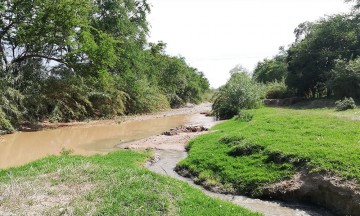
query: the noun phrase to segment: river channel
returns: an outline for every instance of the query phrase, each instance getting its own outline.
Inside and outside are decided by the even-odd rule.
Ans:
[[[133,143],[135,146],[149,148],[148,144],[157,144],[155,140],[160,140],[164,148],[153,147],[154,153],[158,155],[159,161],[146,166],[151,170],[160,174],[166,175],[186,182],[193,186],[198,188],[208,195],[217,198],[235,203],[254,211],[260,212],[267,216],[305,216],[309,215],[318,216],[331,216],[333,215],[325,210],[310,206],[294,203],[286,203],[253,199],[242,196],[227,195],[214,193],[206,190],[199,186],[194,184],[192,180],[179,176],[174,170],[175,165],[187,156],[184,146],[187,140],[193,138],[189,135],[186,135],[186,139],[175,139],[164,142],[159,134],[170,129],[180,125],[193,124],[202,125],[206,127],[210,127],[216,124],[214,118],[204,116],[193,112],[184,112],[180,115],[167,116],[162,114],[155,118],[145,118],[141,120],[129,121],[119,124],[114,121],[100,121],[96,123],[82,125],[34,132],[21,132],[9,135],[0,136],[0,169],[22,165],[37,159],[43,158],[48,155],[58,155],[64,149],[71,149],[73,153],[82,155],[103,154],[113,151],[120,148],[125,145]],[[173,146],[167,146],[169,142]],[[205,108],[210,109],[208,104]]]

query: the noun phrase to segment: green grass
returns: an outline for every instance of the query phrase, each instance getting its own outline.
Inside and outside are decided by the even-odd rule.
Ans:
[[[61,215],[65,214],[72,215],[258,215],[233,204],[208,197],[199,190],[193,188],[186,183],[153,173],[142,166],[149,157],[149,152],[141,153],[130,151],[117,151],[104,156],[99,155],[88,157],[65,155],[57,157],[53,156],[33,162],[24,166],[0,171],[0,215],[8,214],[21,215],[37,214],[42,215]]]
[[[201,136],[190,142],[189,147],[189,156],[178,164],[177,169],[183,169],[189,171],[192,175],[196,176],[195,180],[204,184],[221,185],[229,190],[234,189],[240,193],[255,196],[261,196],[263,186],[289,178],[298,170],[306,168],[313,172],[326,171],[337,175],[345,179],[350,179],[360,183],[360,121],[356,120],[360,117],[360,109],[343,112],[337,112],[333,109],[316,109],[302,110],[279,108],[262,108],[255,110],[248,111],[252,118],[249,122],[233,119],[212,128],[215,132]]]

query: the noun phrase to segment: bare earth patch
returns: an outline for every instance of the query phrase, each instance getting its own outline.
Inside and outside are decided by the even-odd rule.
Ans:
[[[188,142],[195,137],[201,134],[203,134],[206,132],[197,132],[193,133],[181,133],[175,136],[160,135],[156,136],[151,136],[151,137],[136,141],[119,145],[118,147],[122,149],[148,149],[165,150],[186,151],[185,147]]]
[[[194,114],[188,126],[180,126],[165,132],[161,135],[157,135],[153,136],[143,139],[127,143],[120,144],[116,147],[123,149],[145,149],[166,150],[185,151],[186,146],[189,141],[195,137],[207,132],[207,129],[219,123],[219,121],[216,122],[213,117],[208,116],[205,114],[211,111],[211,103],[200,104],[200,105],[185,107],[186,108],[175,109],[171,111],[150,115],[136,117],[131,121],[138,121],[147,119],[158,118],[166,116],[181,115],[190,114]]]

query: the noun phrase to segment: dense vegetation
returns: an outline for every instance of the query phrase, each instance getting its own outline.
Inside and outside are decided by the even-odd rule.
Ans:
[[[359,109],[342,112],[337,112],[333,109],[306,109],[263,108],[245,111],[238,117],[216,126],[213,128],[214,132],[201,136],[190,142],[189,147],[189,156],[183,161],[179,163],[177,169],[185,169],[196,177],[196,181],[210,187],[221,187],[228,191],[234,190],[239,193],[255,196],[261,196],[266,185],[290,178],[295,172],[305,168],[310,172],[325,172],[338,175],[343,179],[354,180],[360,184],[360,176],[359,141],[358,132],[359,126],[358,117]]]
[[[131,151],[117,151],[104,156],[97,155],[90,157],[73,156],[65,155],[58,157],[52,156],[29,164],[22,167],[5,170],[0,170],[0,191],[1,197],[0,214],[27,215],[37,214],[48,215],[225,215],[258,215],[233,204],[210,198],[197,189],[193,188],[186,183],[156,174],[149,171],[141,165],[147,159],[149,154],[142,154]]]
[[[272,58],[259,62],[254,72],[253,77],[256,81],[264,83],[280,82],[283,78],[287,87],[278,86],[276,95],[269,94],[267,98],[281,98],[293,96],[297,96],[309,98],[316,98],[329,97],[339,99],[346,97],[352,97],[357,100],[360,100],[360,70],[359,66],[360,50],[360,33],[359,24],[360,19],[358,3],[354,7],[352,12],[348,14],[340,14],[328,16],[314,22],[307,21],[300,24],[294,31],[296,38],[295,42],[286,49],[282,47],[279,54]]]
[[[146,42],[146,38],[149,31],[149,25],[146,19],[151,7],[146,0],[107,0],[103,1],[73,0],[61,0],[57,1],[43,0],[6,0],[0,2],[0,130],[11,132],[22,122],[27,121],[34,122],[43,120],[58,121],[80,120],[93,117],[106,117],[125,114],[150,112],[167,108],[180,106],[188,102],[197,103],[202,99],[202,95],[209,89],[209,83],[202,73],[189,66],[183,58],[170,56],[165,53],[166,43],[160,42],[155,44]]]

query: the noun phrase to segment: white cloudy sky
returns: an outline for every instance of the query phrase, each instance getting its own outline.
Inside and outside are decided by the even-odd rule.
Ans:
[[[172,55],[182,55],[190,65],[197,68],[204,73],[209,80],[212,87],[218,87],[226,82],[229,77],[229,71],[238,64],[242,65],[252,71],[258,61],[276,54],[280,46],[286,46],[292,43],[295,39],[293,31],[301,22],[316,20],[325,15],[349,11],[351,5],[345,4],[343,0],[148,0],[152,7],[152,11],[149,17],[149,21],[151,25],[150,42],[156,42],[161,40],[167,43],[167,52]]]

